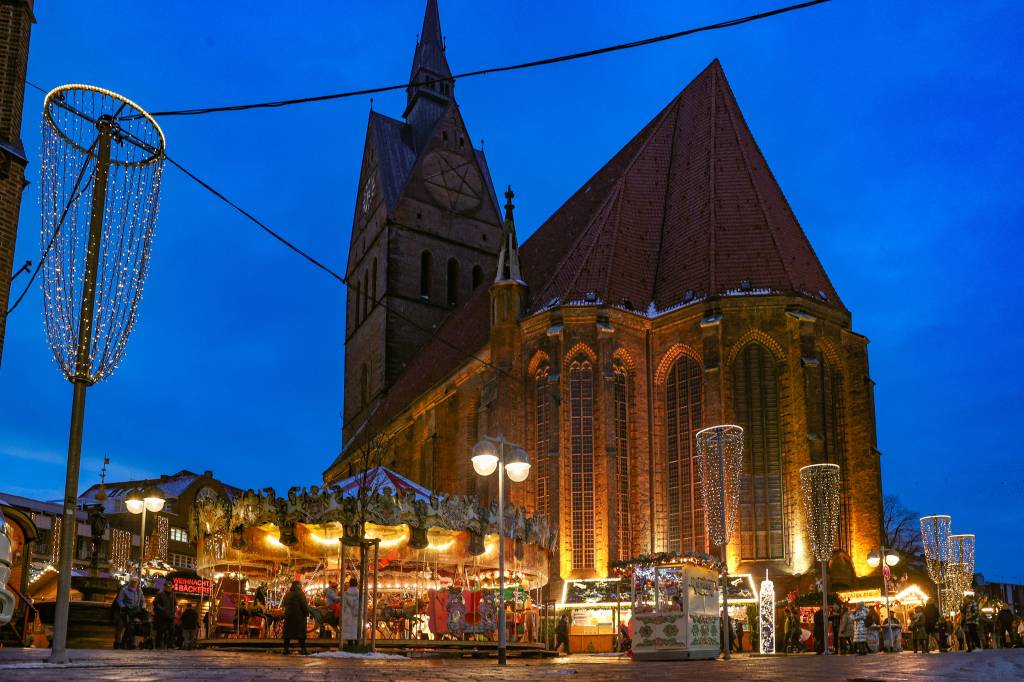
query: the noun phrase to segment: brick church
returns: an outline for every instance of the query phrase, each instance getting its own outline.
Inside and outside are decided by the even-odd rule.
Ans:
[[[865,556],[881,539],[881,486],[866,338],[852,331],[850,314],[829,279],[758,148],[717,59],[708,66],[558,209],[521,247],[517,244],[512,191],[497,196],[484,153],[475,147],[458,105],[435,0],[428,0],[401,120],[371,111],[366,136],[349,254],[345,360],[344,450],[325,472],[325,481],[339,480],[358,466],[352,453],[377,433],[390,443],[388,466],[434,490],[492,497],[497,483],[474,475],[469,453],[481,436],[503,434],[528,450],[533,468],[526,482],[509,486],[512,501],[549,513],[559,531],[559,552],[551,562],[552,580],[607,576],[609,561],[661,550],[712,552],[701,501],[694,433],[705,426],[734,422],[746,429],[739,524],[727,553],[732,573],[769,574],[786,589],[814,570],[800,497],[799,468],[807,463],[838,462],[844,481],[840,532],[832,565],[833,587],[854,587],[869,571]]]

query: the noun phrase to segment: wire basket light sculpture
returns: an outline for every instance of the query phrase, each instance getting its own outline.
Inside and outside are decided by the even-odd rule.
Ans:
[[[809,539],[813,553],[821,565],[822,601],[822,615],[827,628],[828,598],[828,564],[834,551],[839,522],[841,487],[841,474],[839,465],[828,463],[806,465],[800,469],[801,489]],[[828,654],[827,644],[824,652]]]
[[[760,587],[759,596],[759,648],[762,655],[775,654],[775,598],[774,583],[766,576]]]
[[[132,102],[112,92],[94,86],[65,85],[50,92],[45,99],[42,138],[42,249],[51,251],[43,266],[44,319],[52,353],[65,377],[95,383],[110,376],[122,357],[135,320],[146,274],[156,220],[165,149],[164,135],[153,119]],[[84,354],[80,347],[84,307],[92,305],[92,318]],[[91,229],[97,220],[99,229]]]
[[[728,572],[727,545],[734,532],[737,519],[743,457],[744,433],[742,427],[734,425],[720,425],[702,429],[695,434],[707,526],[712,543],[720,547],[722,564],[722,600],[724,632],[732,632],[728,611],[727,580]],[[731,656],[730,638],[725,637],[724,658],[728,660]]]
[[[956,534],[949,537],[948,565],[946,573],[949,586],[958,603],[963,597],[965,592],[971,589],[973,585],[975,559],[975,536],[971,534]]]
[[[946,581],[946,567],[949,555],[949,539],[951,532],[951,517],[947,515],[933,515],[920,518],[920,523],[922,542],[928,573],[937,587],[938,605],[941,612],[943,599],[943,591]]]
[[[63,374],[74,385],[60,548],[61,552],[55,611],[51,663],[67,663],[66,642],[72,560],[86,388],[112,375],[123,355],[134,324],[146,274],[156,219],[165,151],[165,137],[156,122],[139,106],[114,92],[87,85],[74,84],[58,87],[47,94],[43,105],[41,186],[44,317],[49,346]]]

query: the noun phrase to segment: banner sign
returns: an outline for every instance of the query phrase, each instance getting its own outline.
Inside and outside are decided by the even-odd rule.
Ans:
[[[194,578],[173,577],[172,580],[172,586],[175,592],[182,594],[209,596],[212,591],[212,582],[204,579]]]

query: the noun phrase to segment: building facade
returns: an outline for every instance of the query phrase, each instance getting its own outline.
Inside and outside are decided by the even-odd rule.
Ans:
[[[10,288],[22,192],[26,185],[25,172],[27,161],[21,137],[21,128],[31,27],[34,22],[33,0],[0,0],[0,107],[0,358],[3,350],[6,322],[6,313],[10,305]]]
[[[715,60],[518,248],[512,190],[506,191],[504,222],[480,221],[480,231],[465,228],[483,209],[453,200],[424,217],[424,230],[458,224],[445,248],[484,247],[478,262],[486,287],[461,264],[438,271],[436,254],[417,260],[424,243],[395,232],[388,247],[408,256],[399,266],[402,278],[379,280],[380,295],[402,297],[409,286],[423,280],[430,301],[437,290],[459,292],[422,325],[434,330],[428,343],[422,330],[383,325],[373,346],[389,354],[388,342],[404,346],[400,363],[375,374],[368,401],[361,367],[381,362],[351,331],[346,344],[345,449],[325,473],[325,481],[339,480],[359,466],[352,454],[374,434],[385,434],[390,444],[388,466],[435,490],[493,497],[497,484],[475,477],[470,462],[471,447],[481,436],[501,434],[527,447],[533,467],[526,483],[510,485],[512,501],[548,513],[559,529],[559,552],[551,566],[555,588],[561,580],[605,577],[610,561],[653,551],[718,552],[708,541],[694,434],[705,426],[734,422],[745,429],[745,447],[737,531],[728,547],[730,571],[770,576],[786,590],[814,569],[800,493],[799,469],[808,463],[839,463],[843,477],[841,520],[832,567],[834,588],[850,587],[870,571],[865,558],[881,537],[881,486],[866,338],[853,331],[851,315],[834,289],[748,129],[720,64]],[[409,171],[393,191],[396,196],[420,196],[432,177],[423,158],[408,159]],[[431,0],[415,59],[419,61],[425,40],[436,40],[443,55],[436,3]],[[405,123],[391,122],[405,140],[423,134],[407,108]],[[368,143],[362,166],[380,169],[388,163]],[[347,311],[349,325],[365,315],[350,292]]]

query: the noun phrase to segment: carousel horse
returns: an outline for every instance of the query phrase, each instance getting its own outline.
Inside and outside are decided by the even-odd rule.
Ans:
[[[466,628],[466,608],[463,598],[462,590],[457,588],[451,588],[449,592],[447,607],[447,617],[448,615],[447,628],[449,633],[459,636],[463,634]]]

